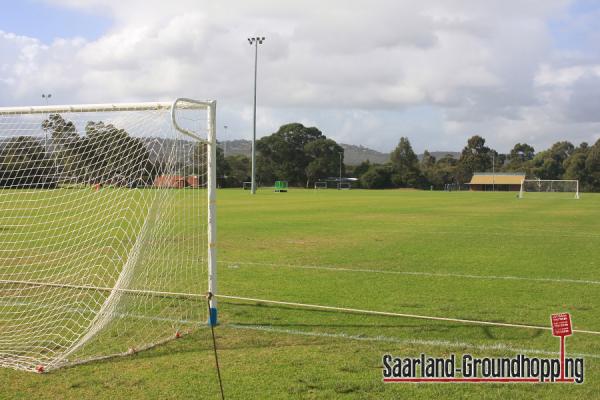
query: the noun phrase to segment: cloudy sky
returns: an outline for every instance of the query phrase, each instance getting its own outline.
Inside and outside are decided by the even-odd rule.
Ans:
[[[528,142],[540,151],[558,140],[593,142],[600,138],[600,0],[429,0],[411,1],[389,0],[252,0],[0,0],[0,106],[43,104],[41,93],[52,93],[53,104],[167,100],[180,96],[217,100],[220,139],[251,138],[254,52],[246,38],[257,34],[268,38],[259,49],[258,136],[272,133],[283,123],[296,121],[319,127],[327,136],[341,142],[366,146],[389,152],[402,136],[408,136],[416,150],[460,150],[472,134],[483,135],[492,147],[505,152],[516,142]]]

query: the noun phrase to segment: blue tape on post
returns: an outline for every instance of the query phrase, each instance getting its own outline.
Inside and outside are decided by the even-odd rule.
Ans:
[[[216,326],[217,324],[217,309],[215,308],[210,308],[210,312],[208,324],[212,326]]]

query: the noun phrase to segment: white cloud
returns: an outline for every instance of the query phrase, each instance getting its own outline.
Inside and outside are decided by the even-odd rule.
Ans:
[[[268,134],[280,124],[291,120],[310,121],[327,128],[327,134],[342,141],[388,149],[396,145],[399,135],[409,135],[419,149],[460,149],[469,135],[480,133],[501,150],[506,150],[516,141],[532,141],[538,148],[558,139],[591,138],[600,131],[593,113],[598,97],[591,88],[596,88],[600,55],[586,55],[585,63],[554,49],[548,20],[565,14],[569,2],[540,0],[529,1],[425,0],[421,2],[386,0],[368,2],[359,0],[297,1],[259,0],[255,1],[139,0],[47,0],[54,5],[107,15],[115,22],[106,34],[94,42],[71,37],[45,44],[40,40],[0,32],[0,103],[5,104],[38,102],[41,91],[51,90],[59,102],[92,102],[166,99],[181,95],[216,99],[232,135],[249,137],[248,108],[252,103],[253,51],[245,37],[260,33],[268,37],[259,50],[259,133]],[[415,118],[423,107],[433,110],[416,123]]]

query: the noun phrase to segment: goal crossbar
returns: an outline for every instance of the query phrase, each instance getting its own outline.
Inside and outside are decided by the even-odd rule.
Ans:
[[[143,102],[121,103],[108,103],[92,104],[70,105],[29,106],[11,107],[0,107],[0,115],[46,114],[50,113],[81,112],[97,112],[120,111],[171,110],[174,105],[181,106],[187,109],[206,109],[214,105],[215,101],[201,101],[184,98],[179,98],[174,101],[166,102]],[[187,104],[181,105],[184,101]]]
[[[528,191],[526,188],[527,184],[534,184],[533,189],[537,186],[538,192],[564,192],[573,193],[575,199],[580,199],[579,184],[579,180],[569,179],[525,179],[521,182],[519,194],[519,198],[524,198],[524,193]],[[574,185],[573,190],[556,190],[556,187],[553,187],[553,184],[569,184]],[[541,189],[544,184],[544,190]]]

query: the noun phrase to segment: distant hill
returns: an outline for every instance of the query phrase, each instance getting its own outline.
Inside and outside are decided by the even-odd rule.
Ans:
[[[252,141],[248,140],[239,139],[241,140],[220,141],[219,146],[225,151],[225,156],[238,155],[245,155],[249,157],[251,156]]]
[[[357,165],[364,161],[368,160],[372,163],[385,163],[389,161],[390,153],[385,153],[377,151],[361,145],[353,145],[341,143],[339,144],[344,150],[344,160],[346,165]],[[235,155],[245,155],[249,157],[251,156],[251,141],[242,139],[238,140],[223,141],[219,143],[220,147],[224,150],[226,156]],[[444,157],[447,153],[456,158],[460,157],[460,152],[444,151],[429,151],[437,159]],[[419,159],[422,159],[422,154],[418,154]]]
[[[380,164],[385,163],[389,161],[390,153],[384,153],[359,145],[359,146],[340,143],[340,145],[344,150],[344,163],[347,165],[357,165],[364,161],[368,160],[372,163],[376,163]]]
[[[459,159],[461,154],[460,152],[448,151],[430,151],[430,154],[436,158],[436,160],[438,160],[443,157],[447,155],[451,155],[454,159]],[[419,154],[418,156],[419,160],[422,158],[423,154]]]

